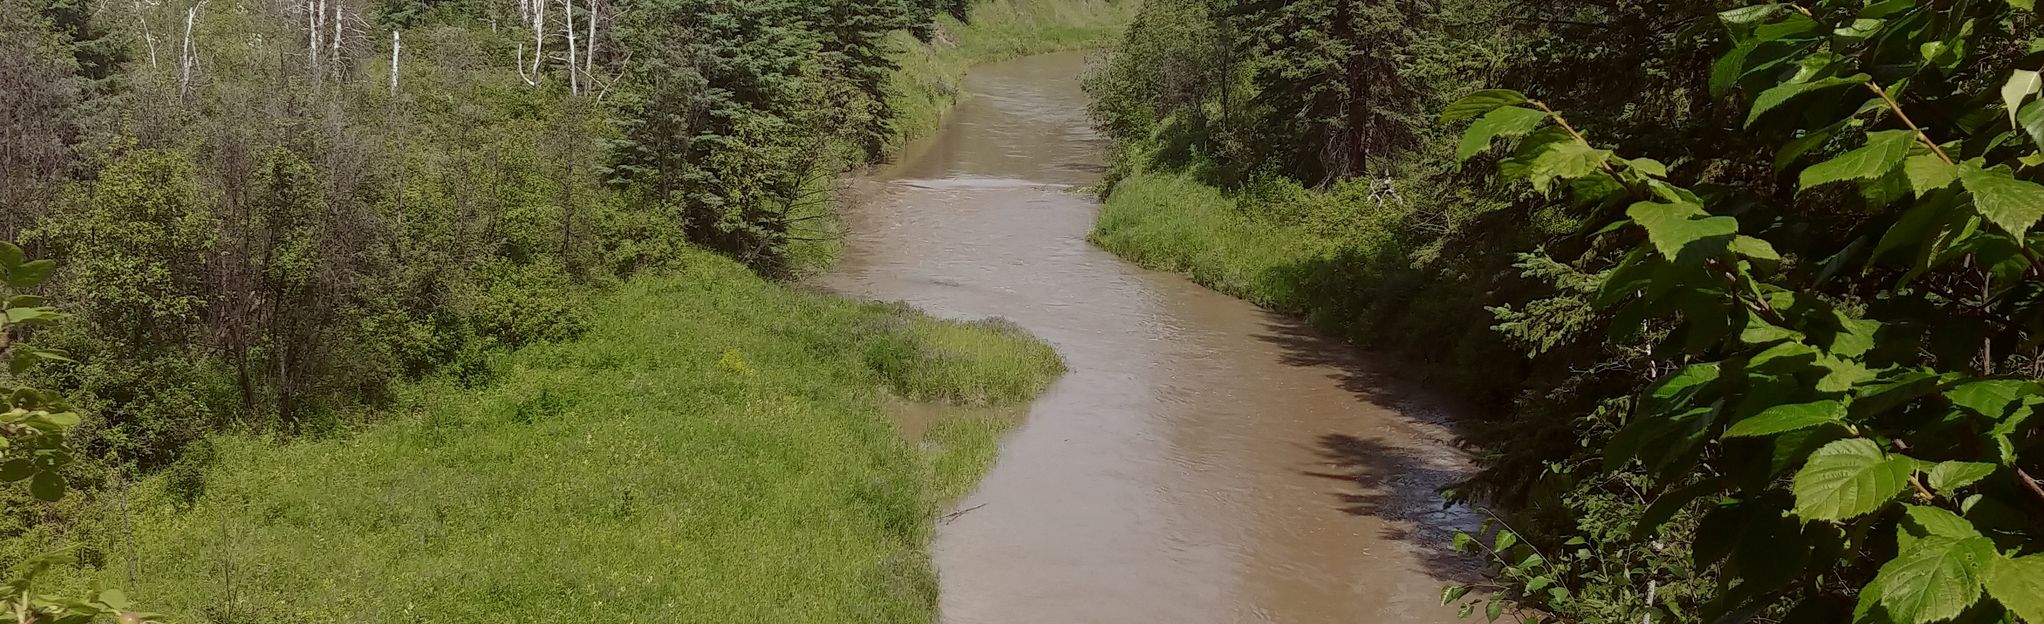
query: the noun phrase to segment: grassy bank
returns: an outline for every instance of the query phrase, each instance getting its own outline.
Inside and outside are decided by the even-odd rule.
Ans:
[[[952,410],[917,444],[895,433],[881,405],[887,395],[985,406],[1024,401],[1042,390],[1063,369],[1052,350],[1005,324],[940,322],[896,305],[858,303],[766,282],[721,257],[694,252],[678,270],[632,280],[596,304],[591,331],[579,341],[530,347],[501,358],[494,380],[473,389],[435,381],[405,387],[398,408],[354,432],[290,444],[234,435],[214,440],[212,466],[147,480],[130,492],[141,600],[184,621],[479,621],[924,622],[933,619],[935,584],[923,550],[938,503],[983,473],[1005,422]],[[117,526],[95,527],[108,581],[119,585],[128,570]]]
[[[1500,400],[1509,389],[1495,381],[1500,341],[1490,332],[1467,332],[1469,322],[1490,323],[1483,292],[1475,283],[1441,278],[1415,267],[1417,257],[1430,251],[1410,246],[1400,228],[1406,209],[1371,199],[1364,185],[1346,185],[1320,193],[1285,181],[1252,182],[1228,191],[1197,177],[1197,167],[1149,169],[1145,152],[1137,149],[1123,153],[1124,169],[1111,187],[1090,237],[1100,247],[1146,267],[1184,274],[1202,285],[1270,309],[1305,317],[1315,326],[1358,345],[1398,353],[1422,380],[1480,401]]]
[[[894,72],[892,105],[897,112],[895,146],[934,132],[957,98],[964,73],[972,66],[1035,54],[1093,48],[1113,42],[1141,5],[1137,0],[986,0],[975,3],[969,22],[962,22],[947,15],[938,17],[936,35],[926,44],[904,34],[897,35],[899,69]]]

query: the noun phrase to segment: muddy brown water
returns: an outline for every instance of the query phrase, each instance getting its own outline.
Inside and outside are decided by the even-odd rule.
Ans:
[[[1085,241],[1099,204],[1079,188],[1099,180],[1107,146],[1088,126],[1078,79],[1087,57],[1075,53],[1034,57],[976,68],[967,80],[968,93],[939,134],[907,150],[896,164],[856,183],[860,199],[846,209],[846,257],[822,285],[857,297],[906,301],[933,314],[959,318],[1006,317],[1053,344],[1071,371],[1032,406],[1023,425],[1004,440],[998,462],[976,491],[956,506],[964,513],[940,525],[933,552],[940,577],[942,621],[951,624],[1450,622],[1455,614],[1437,603],[1443,581],[1468,576],[1470,563],[1444,551],[1451,530],[1472,523],[1465,511],[1443,509],[1435,490],[1467,468],[1438,409],[1381,373],[1390,369],[1287,318],[1198,286],[1181,277],[1135,267]]]

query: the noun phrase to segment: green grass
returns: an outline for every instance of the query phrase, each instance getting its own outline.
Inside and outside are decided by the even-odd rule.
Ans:
[[[989,466],[998,436],[1014,419],[949,409],[918,444],[901,438],[882,406],[890,395],[967,405],[1010,405],[1033,397],[1063,371],[1049,347],[1004,324],[939,322],[899,305],[859,303],[766,282],[721,258],[694,251],[680,269],[627,282],[594,305],[592,330],[578,341],[530,347],[502,357],[496,379],[481,389],[434,381],[405,388],[396,409],[348,434],[283,443],[249,437],[216,438],[213,463],[198,473],[172,473],[138,484],[131,493],[140,580],[136,601],[184,621],[395,622],[929,622],[935,617],[935,581],[924,550],[939,503],[968,489]],[[122,583],[127,564],[111,512],[96,534],[107,582]]]
[[[1297,277],[1297,267],[1330,257],[1338,242],[1301,227],[1293,227],[1252,219],[1237,209],[1235,199],[1185,173],[1137,172],[1117,182],[1099,214],[1090,238],[1101,247],[1131,261],[1150,268],[1186,274],[1200,284],[1268,308],[1296,312],[1304,311],[1312,301]]]
[[[903,52],[895,57],[902,67],[894,72],[892,105],[898,112],[895,147],[934,132],[957,99],[965,73],[971,66],[1036,54],[1101,47],[1118,38],[1141,4],[1136,0],[982,0],[976,3],[969,24],[944,16],[938,19],[939,34],[927,45],[905,34],[897,34],[897,44]]]

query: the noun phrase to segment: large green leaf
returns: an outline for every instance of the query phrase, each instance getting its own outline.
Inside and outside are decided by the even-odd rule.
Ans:
[[[1736,423],[1725,432],[1725,437],[1750,437],[1771,435],[1803,429],[1829,423],[1842,423],[1847,411],[1845,404],[1838,400],[1821,401],[1774,406]]]
[[[1528,154],[1524,154],[1519,158],[1525,165],[1522,175],[1538,190],[1544,193],[1551,188],[1554,180],[1573,180],[1597,171],[1613,156],[1610,150],[1596,149],[1572,137],[1568,140],[1542,142]]]
[[[2040,219],[2044,219],[2044,185],[2016,179],[2005,166],[1984,169],[1968,166],[1962,170],[1961,183],[1972,194],[1976,210],[1992,223],[2020,239]]]
[[[1830,443],[1814,452],[1793,479],[1792,490],[1796,499],[1795,512],[1800,517],[1813,520],[1843,520],[1870,513],[1896,496],[1907,484],[1913,465],[1908,458],[1887,456],[1874,441],[1862,438],[1851,438]]]
[[[1442,114],[1441,121],[1445,123],[1458,121],[1484,115],[1496,109],[1507,106],[1514,106],[1526,102],[1527,98],[1519,92],[1505,89],[1488,89],[1475,92],[1449,105]]]
[[[2026,621],[2033,623],[2044,622],[2044,554],[2011,559],[1998,556],[1989,569],[1985,583],[1986,591],[2007,609]]]
[[[1805,169],[1800,175],[1800,187],[1806,189],[1825,184],[1850,180],[1873,179],[1886,175],[1902,163],[1915,139],[1914,132],[1898,130],[1870,132],[1866,145]]]
[[[1801,96],[1823,90],[1841,86],[1861,84],[1870,80],[1870,76],[1863,74],[1855,74],[1850,76],[1818,79],[1807,82],[1790,83],[1776,86],[1760,93],[1755,99],[1745,124],[1749,127],[1767,112]]]
[[[1684,203],[1639,202],[1628,208],[1627,215],[1648,231],[1649,240],[1657,251],[1670,260],[1679,264],[1695,264],[1726,251],[1737,235],[1739,223],[1731,217],[1708,215],[1700,205]]]
[[[1971,381],[1954,386],[1944,392],[1944,396],[1956,406],[1972,411],[1988,418],[1999,419],[2006,415],[2010,407],[2023,397],[2038,393],[2039,385],[2027,380],[2003,379],[1985,379]]]
[[[1464,161],[1488,148],[1492,140],[1497,138],[1522,136],[1534,130],[1547,120],[1548,114],[1539,111],[1516,106],[1505,106],[1490,112],[1471,125],[1465,133],[1457,150],[1457,161]]]
[[[1951,537],[1934,535],[1922,539],[1880,568],[1876,575],[1879,593],[1879,603],[1895,621],[1905,623],[1924,623],[1948,620],[1955,617],[1978,600],[1982,592],[1982,582],[1988,567],[1997,556],[1993,543],[1985,537]]]
[[[1931,488],[1944,495],[1950,497],[1956,489],[1972,484],[1992,474],[1999,468],[1995,465],[1989,463],[1956,461],[1946,461],[1938,464],[1928,471],[1928,481]]]
[[[2038,72],[2018,69],[2013,71],[2001,89],[2001,94],[2005,108],[2012,125],[2017,123],[2017,115],[2024,101],[2044,87],[2044,80]]]
[[[1960,167],[1932,154],[1925,153],[1908,156],[1903,163],[1903,168],[1911,187],[1919,197],[1957,182],[1962,171]]]
[[[2044,98],[2024,106],[2017,116],[2017,126],[2030,137],[2034,145],[2044,148]]]

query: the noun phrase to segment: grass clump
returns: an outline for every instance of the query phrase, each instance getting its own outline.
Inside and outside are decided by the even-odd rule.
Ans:
[[[1049,348],[1005,324],[938,321],[898,305],[853,302],[769,283],[722,257],[690,251],[676,271],[632,279],[594,305],[586,334],[572,342],[531,345],[495,361],[494,381],[480,388],[442,380],[403,387],[395,410],[343,434],[284,443],[252,436],[216,437],[211,462],[174,482],[164,476],[139,483],[130,493],[140,599],[182,621],[679,622],[928,622],[935,616],[935,581],[924,549],[938,505],[978,480],[1008,419],[974,416],[940,419],[918,445],[904,440],[891,426],[882,402],[890,393],[975,404],[1017,404],[1048,385],[1063,368]],[[118,582],[129,567],[115,526],[94,527],[105,580]]]
[[[1012,403],[1040,394],[1063,368],[1053,349],[1002,318],[962,324],[913,318],[907,328],[891,335],[893,339],[876,342],[868,354],[868,361],[903,397],[920,401],[937,401],[980,406]]]
[[[1335,241],[1314,235],[1309,229],[1256,219],[1240,211],[1234,198],[1186,173],[1136,172],[1118,181],[1098,217],[1090,238],[1104,249],[1146,267],[1185,274],[1200,284],[1269,308],[1299,312],[1309,304],[1292,269],[1329,256]]]

